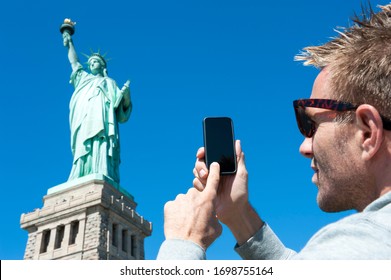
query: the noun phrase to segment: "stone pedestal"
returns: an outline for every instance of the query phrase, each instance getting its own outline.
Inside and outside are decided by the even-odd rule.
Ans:
[[[136,212],[136,204],[132,196],[103,175],[91,175],[49,189],[47,195],[43,197],[44,207],[21,215],[21,227],[28,231],[28,239],[24,259],[28,260],[49,259],[99,260],[110,259],[144,259],[144,238],[150,236],[152,231],[152,224],[146,220]]]

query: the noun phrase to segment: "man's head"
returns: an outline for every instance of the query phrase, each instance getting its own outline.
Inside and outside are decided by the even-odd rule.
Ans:
[[[312,159],[311,165],[315,172],[313,182],[319,187],[318,198],[318,203],[321,209],[328,212],[333,212],[351,209],[362,210],[371,202],[390,189],[387,185],[387,180],[391,179],[385,169],[391,159],[389,149],[389,140],[385,140],[389,128],[387,124],[391,118],[391,5],[382,7],[380,12],[376,14],[371,10],[362,19],[354,18],[355,25],[340,32],[340,36],[321,46],[305,48],[303,53],[295,58],[299,60],[304,60],[306,65],[313,65],[321,69],[320,73],[314,83],[311,99],[331,99],[327,101],[299,101],[295,103],[296,116],[302,132],[306,137],[300,148],[300,152],[305,156]]]
[[[391,4],[384,6],[380,6],[380,12],[374,13],[372,9],[363,12],[362,18],[357,16],[353,19],[354,25],[348,28],[341,30],[338,37],[321,46],[314,46],[305,48],[303,53],[295,57],[298,60],[303,60],[305,65],[312,65],[318,68],[322,69],[329,66],[331,75],[331,84],[333,95],[332,97],[338,100],[348,101],[354,104],[370,104],[374,106],[382,116],[391,119]]]

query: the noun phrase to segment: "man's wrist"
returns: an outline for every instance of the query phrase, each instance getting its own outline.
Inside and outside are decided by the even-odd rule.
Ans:
[[[248,203],[240,209],[230,221],[226,224],[229,228],[233,234],[239,246],[243,244],[255,234],[264,224],[264,223],[259,216],[253,207]]]

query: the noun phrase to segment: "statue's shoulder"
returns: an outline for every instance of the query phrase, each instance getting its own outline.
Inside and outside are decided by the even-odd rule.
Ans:
[[[70,81],[70,82],[74,84],[83,79],[88,77],[90,75],[79,62],[78,63],[77,67],[75,67],[71,74]]]
[[[82,72],[86,72],[83,66],[80,62],[77,62],[75,66],[71,68],[73,69],[71,70],[73,70],[71,75],[76,75],[78,73]]]

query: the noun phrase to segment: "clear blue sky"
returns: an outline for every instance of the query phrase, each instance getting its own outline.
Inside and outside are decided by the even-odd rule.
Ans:
[[[130,78],[134,109],[130,120],[121,126],[121,185],[133,195],[138,205],[137,212],[153,223],[153,235],[145,240],[146,259],[154,259],[163,238],[163,207],[166,201],[174,199],[178,193],[185,192],[192,184],[195,153],[202,144],[202,119],[206,116],[229,116],[234,120],[236,138],[241,139],[250,176],[250,198],[255,207],[288,247],[299,251],[314,233],[324,225],[334,221],[349,213],[331,214],[323,213],[316,204],[317,189],[311,182],[310,160],[303,158],[297,151],[303,138],[297,130],[291,100],[309,97],[317,70],[293,61],[293,56],[306,46],[323,43],[336,34],[333,29],[338,26],[346,26],[354,12],[360,12],[360,0],[301,1],[209,0],[82,1],[16,0],[3,2],[0,14],[1,37],[0,50],[2,63],[0,100],[1,138],[0,186],[1,190],[0,259],[22,259],[28,234],[20,228],[20,215],[42,207],[42,199],[48,189],[66,181],[70,171],[72,158],[69,139],[68,106],[73,89],[68,83],[71,70],[58,28],[64,18],[69,17],[78,23],[74,41],[80,57],[84,62],[82,54],[99,49],[111,59],[108,66],[109,75],[121,85]],[[209,259],[239,259],[233,250],[235,241],[226,227],[220,239],[211,246],[207,253]]]

